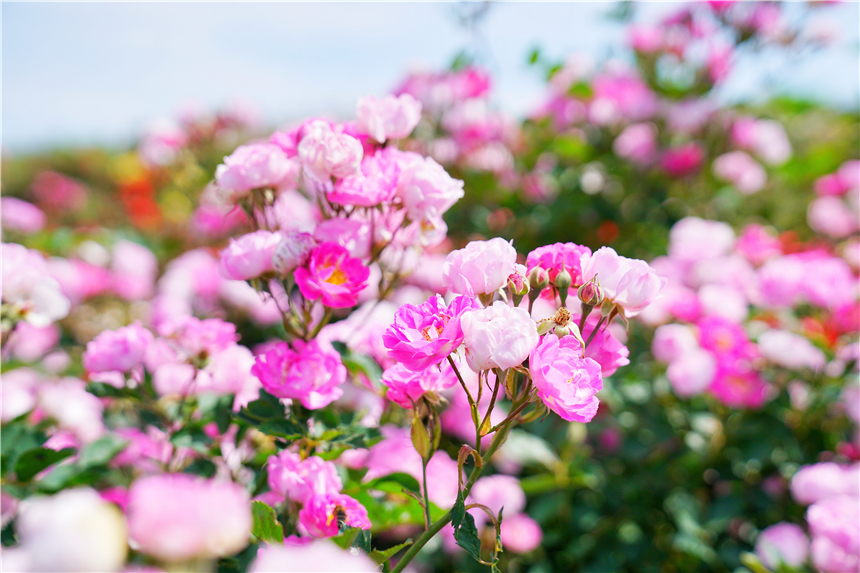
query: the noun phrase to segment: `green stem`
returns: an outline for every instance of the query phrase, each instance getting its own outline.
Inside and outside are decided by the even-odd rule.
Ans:
[[[429,527],[430,528],[415,541],[394,568],[391,569],[391,573],[401,573],[430,539],[436,535],[442,528],[450,522],[451,516],[451,512],[449,511]],[[483,459],[489,460],[495,452],[502,444],[510,427],[510,423],[495,435],[491,444],[483,455]],[[481,467],[475,466],[472,471],[468,481],[464,487],[463,499],[467,497],[472,487],[480,476],[486,464]]]
[[[429,531],[431,526],[430,507],[426,469],[427,467],[427,460],[422,460],[423,484],[424,503],[425,525],[426,531]]]
[[[594,338],[599,331],[601,327],[605,321],[606,317],[601,317],[594,329],[585,343],[583,348],[587,348]]]

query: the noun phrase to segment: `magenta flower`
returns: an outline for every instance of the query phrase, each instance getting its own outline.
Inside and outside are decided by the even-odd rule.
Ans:
[[[458,296],[447,307],[442,297],[437,295],[418,306],[405,304],[396,312],[394,322],[385,332],[382,337],[384,346],[389,350],[389,355],[409,369],[417,372],[441,362],[458,348],[463,341],[463,332],[460,321],[464,313],[481,308],[475,300],[467,296]]]
[[[333,308],[344,308],[353,306],[357,303],[358,295],[367,285],[370,269],[363,265],[360,259],[351,257],[346,248],[332,242],[324,242],[312,250],[306,267],[300,267],[295,270],[295,279],[303,296],[310,300],[322,299],[324,305]]]
[[[591,250],[587,247],[571,243],[557,243],[537,248],[528,254],[526,264],[528,274],[537,266],[547,271],[552,283],[563,267],[571,275],[572,285],[579,285],[583,283],[582,272],[582,259],[591,255]]]
[[[713,316],[702,319],[698,323],[700,344],[704,348],[718,355],[748,355],[752,350],[751,344],[742,326],[734,322],[718,316]]]
[[[255,143],[238,147],[231,155],[224,158],[224,163],[216,168],[215,178],[218,186],[238,192],[245,192],[255,188],[276,187],[286,179],[297,175],[298,167],[297,163],[289,158],[279,146],[271,143]]]
[[[388,389],[386,395],[388,399],[404,408],[412,408],[412,402],[416,402],[427,392],[437,392],[452,387],[458,383],[456,376],[452,368],[446,366],[441,369],[431,366],[421,371],[415,372],[408,369],[402,364],[395,364],[383,373],[382,382]]]
[[[276,455],[270,456],[267,462],[268,483],[271,490],[291,500],[304,504],[314,495],[338,494],[343,486],[335,465],[317,456],[311,456],[303,461],[298,454],[285,450]]]
[[[682,177],[694,174],[700,169],[706,155],[698,143],[692,142],[686,144],[674,147],[665,151],[661,160],[661,167],[672,177]]]
[[[743,360],[739,360],[734,356],[728,356],[717,364],[716,374],[710,386],[710,392],[725,405],[735,408],[759,408],[770,398],[772,388],[762,377]]]
[[[309,498],[299,512],[299,524],[311,535],[315,537],[333,537],[339,534],[341,525],[363,529],[370,529],[371,525],[366,508],[356,500],[346,495],[334,493],[336,494],[314,495]]]
[[[129,371],[142,365],[146,349],[153,340],[152,333],[136,322],[131,325],[112,331],[105,330],[89,343],[83,355],[83,365],[88,372]]]
[[[584,352],[584,356],[594,360],[601,366],[602,376],[610,376],[615,373],[618,368],[629,364],[629,349],[612,334],[610,327],[600,329]],[[582,337],[589,337],[597,325],[599,318],[598,313],[594,312],[587,317]],[[570,321],[579,325],[580,315],[572,315]]]
[[[546,335],[532,351],[529,360],[529,368],[532,380],[539,396],[546,406],[568,421],[589,422],[597,412],[599,404],[596,394],[603,386],[600,364],[589,358],[583,358],[581,345],[572,335],[559,339],[555,334],[551,333]]]
[[[346,369],[342,363],[339,354],[332,348],[323,346],[316,339],[308,343],[294,340],[292,349],[286,342],[278,343],[270,350],[264,354],[256,357],[256,362],[250,372],[258,378],[267,391],[280,398],[298,399],[307,409],[319,409],[339,398],[343,392],[339,386],[346,380]]]

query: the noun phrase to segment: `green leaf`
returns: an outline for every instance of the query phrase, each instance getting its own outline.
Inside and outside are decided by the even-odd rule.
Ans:
[[[295,440],[301,438],[303,434],[303,428],[294,421],[286,419],[275,419],[268,420],[258,425],[254,424],[259,431],[265,434],[290,440]]]
[[[367,553],[377,564],[383,564],[400,551],[413,543],[412,539],[408,539],[407,541],[381,551],[377,550]]]
[[[118,453],[124,449],[128,442],[124,439],[114,434],[107,434],[98,440],[90,444],[82,449],[80,457],[75,465],[82,470],[93,467],[104,465],[114,458]]]
[[[253,501],[252,505],[253,525],[251,531],[252,534],[262,541],[274,544],[283,544],[283,529],[277,518],[275,510],[263,502],[259,501]]]
[[[191,449],[199,453],[205,454],[209,453],[211,440],[202,430],[193,428],[185,428],[172,435],[170,439],[171,443],[178,447],[183,447]]]
[[[371,545],[371,532],[368,530],[360,529],[357,534],[356,538],[352,542],[351,546],[360,549],[364,552],[369,554],[372,550]]]
[[[366,485],[366,489],[376,489],[382,491],[386,491],[394,493],[399,493],[402,488],[420,495],[420,483],[412,476],[405,473],[395,473],[380,477],[370,481]]]
[[[48,467],[70,456],[75,453],[75,448],[65,448],[59,451],[41,447],[23,452],[15,463],[15,472],[19,481],[29,481],[37,474]]]
[[[457,545],[463,548],[477,561],[481,561],[481,557],[480,552],[481,548],[481,544],[480,540],[473,516],[469,513],[465,512],[459,528],[455,530],[455,537]]]

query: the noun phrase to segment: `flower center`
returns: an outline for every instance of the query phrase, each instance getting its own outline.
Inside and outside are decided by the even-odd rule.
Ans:
[[[339,285],[344,284],[347,280],[347,276],[340,268],[336,266],[334,270],[331,274],[325,281],[330,284]]]

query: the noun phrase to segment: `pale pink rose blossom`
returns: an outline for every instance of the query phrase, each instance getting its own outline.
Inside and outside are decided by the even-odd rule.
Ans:
[[[670,362],[666,372],[667,378],[676,394],[682,397],[690,397],[702,393],[710,387],[716,374],[717,364],[712,353],[697,347],[683,351]]]
[[[60,339],[60,330],[57,325],[52,324],[42,327],[37,327],[25,322],[20,322],[8,337],[3,349],[4,357],[11,356],[18,360],[25,362],[34,362],[56,346]]]
[[[306,174],[320,183],[329,183],[331,177],[342,178],[358,173],[364,152],[360,141],[353,137],[332,126],[329,122],[322,120],[315,120],[307,126],[306,133],[299,144],[297,150]]]
[[[501,238],[494,238],[487,241],[473,241],[467,244],[465,248],[453,251],[448,254],[443,270],[443,280],[454,293],[473,295],[493,293],[505,285],[508,277],[515,271],[517,253],[511,243]]]
[[[620,256],[611,247],[602,247],[590,256],[582,258],[582,281],[586,282],[597,276],[606,297],[622,307],[627,317],[635,316],[650,304],[668,282],[666,278],[661,277],[646,262],[636,259],[630,259]]]
[[[127,549],[125,521],[119,509],[101,498],[95,490],[88,488],[66,489],[52,496],[39,495],[27,498],[19,504],[16,526],[16,534],[19,545],[15,550],[25,553],[29,571],[121,571],[126,559]],[[4,571],[11,564],[7,564],[4,550]]]
[[[106,432],[102,416],[104,407],[101,401],[94,395],[86,391],[86,384],[81,380],[74,378],[68,377],[62,379],[41,384],[38,390],[38,404],[42,409],[45,415],[56,420],[58,428],[71,432],[84,444],[92,443],[103,436]]]
[[[84,367],[88,372],[97,372],[116,371],[127,372],[141,366],[148,346],[153,342],[153,334],[137,322],[113,331],[105,330],[88,343],[82,359]]]
[[[272,264],[273,270],[283,276],[288,275],[298,267],[306,264],[311,252],[316,245],[316,241],[310,233],[305,233],[292,231],[285,234],[276,247],[273,255]]]
[[[32,410],[37,405],[37,393],[42,380],[42,375],[35,370],[26,367],[4,371],[0,388],[0,420],[4,423],[12,420]]]
[[[619,135],[613,143],[613,150],[617,156],[627,159],[639,165],[645,165],[651,162],[656,156],[657,149],[656,140],[657,129],[652,123],[639,123],[627,126]]]
[[[790,486],[793,497],[799,503],[806,505],[837,496],[847,496],[860,497],[860,464],[856,463],[850,466],[842,465],[832,462],[823,462],[801,468],[792,478]]]
[[[746,226],[737,240],[734,246],[735,252],[739,253],[754,265],[760,265],[769,259],[778,256],[782,254],[782,248],[779,239],[766,228],[760,225],[752,224]]]
[[[64,296],[57,281],[51,277],[44,256],[39,252],[14,243],[2,243],[2,302],[17,306],[22,312],[24,320],[37,327],[43,327],[68,315],[71,305],[69,299]]]
[[[372,95],[359,99],[356,108],[356,123],[359,130],[369,135],[378,142],[382,143],[389,139],[400,139],[408,136],[420,120],[422,107],[421,103],[409,94],[402,94],[398,96],[385,96],[379,99]]]
[[[783,330],[771,329],[760,334],[757,341],[759,351],[763,357],[780,366],[796,370],[808,368],[814,371],[819,371],[824,368],[826,357],[824,353],[816,347],[805,337]]]
[[[123,240],[115,243],[112,249],[112,260],[111,267],[114,291],[126,300],[140,300],[150,298],[154,292],[154,286],[158,271],[158,262],[151,250],[146,247],[130,241]]]
[[[807,215],[807,221],[811,229],[826,236],[836,239],[847,237],[860,228],[860,220],[857,213],[850,208],[841,198],[832,196],[823,196],[815,199],[809,204]]]
[[[856,495],[850,496],[841,495],[818,501],[808,508],[806,516],[812,538],[811,548],[813,565],[823,573],[840,573],[848,571],[857,571],[860,566],[860,500]]]
[[[326,194],[330,202],[341,205],[353,205],[370,207],[391,201],[397,190],[397,186],[400,174],[400,167],[396,161],[383,151],[362,160],[360,171],[339,181],[332,191]]]
[[[511,307],[501,301],[496,301],[493,305],[484,309],[471,311],[462,315],[461,324],[464,335],[467,364],[476,372],[493,368],[508,369],[519,365],[524,361],[539,342],[536,324],[525,309]]]
[[[686,217],[675,224],[670,231],[668,252],[670,257],[683,261],[694,261],[703,259],[714,258],[727,254],[735,243],[735,233],[729,225],[722,222],[706,220],[696,217]]]
[[[659,327],[655,330],[651,348],[651,352],[657,360],[666,363],[670,363],[684,354],[685,352],[699,347],[698,341],[694,333],[688,326],[680,324],[666,324]]]
[[[734,151],[719,156],[713,161],[712,170],[715,176],[719,179],[733,184],[737,190],[744,194],[752,194],[761,190],[767,182],[767,175],[763,167],[743,151]]]
[[[809,540],[802,528],[792,523],[782,522],[766,528],[757,537],[755,545],[755,552],[762,564],[770,570],[778,570],[783,563],[792,568],[800,568],[807,561],[809,554]]]
[[[187,474],[163,474],[141,478],[132,483],[129,492],[128,519],[129,537],[143,553],[171,563],[182,563],[196,558],[211,559],[234,554],[249,544],[252,519],[249,494],[239,485],[229,482],[209,480]]]
[[[317,225],[313,233],[313,238],[319,243],[333,243],[344,247],[352,257],[364,260],[370,259],[371,254],[372,240],[371,236],[372,230],[371,222],[357,215],[350,218],[335,218],[324,221]]]
[[[441,165],[431,158],[425,158],[417,154],[408,152],[394,152],[390,152],[398,163],[401,171],[398,181],[397,195],[401,200],[409,218],[414,221],[430,220],[440,217],[464,195],[463,182],[452,178]]]
[[[46,222],[46,216],[39,208],[32,204],[17,198],[8,196],[0,198],[0,222],[3,228],[25,234],[32,234],[42,230]]]
[[[582,344],[572,336],[566,336],[560,339],[553,333],[544,336],[538,345],[534,347],[529,358],[529,370],[538,395],[547,407],[567,421],[588,422],[596,415],[599,403],[596,393],[604,387],[600,367],[593,359],[582,357]]]
[[[220,260],[219,273],[223,278],[238,280],[250,280],[273,270],[272,260],[276,249],[284,236],[279,233],[263,230],[260,230],[244,235],[238,239],[231,239],[228,247],[220,251]]]
[[[534,519],[523,513],[518,513],[510,516],[505,515],[501,525],[501,539],[504,550],[516,553],[527,553],[538,548],[542,541],[542,531],[539,525]]]
[[[281,546],[264,544],[259,549],[256,558],[249,567],[250,573],[291,573],[328,572],[335,571],[343,573],[377,573],[379,566],[362,552],[354,554],[348,550],[342,549],[334,543],[327,541],[316,541],[303,545],[293,544]]]
[[[290,500],[304,504],[314,495],[338,494],[343,486],[334,463],[326,461],[317,456],[311,456],[303,461],[298,454],[285,450],[276,455],[270,456],[267,461],[268,483],[271,490]]]
[[[240,193],[245,193],[255,188],[276,187],[283,183],[288,178],[295,179],[298,173],[298,164],[287,156],[281,148],[271,143],[253,143],[240,146],[229,156],[224,157],[224,163],[216,168],[215,177],[216,183],[221,187]]]

